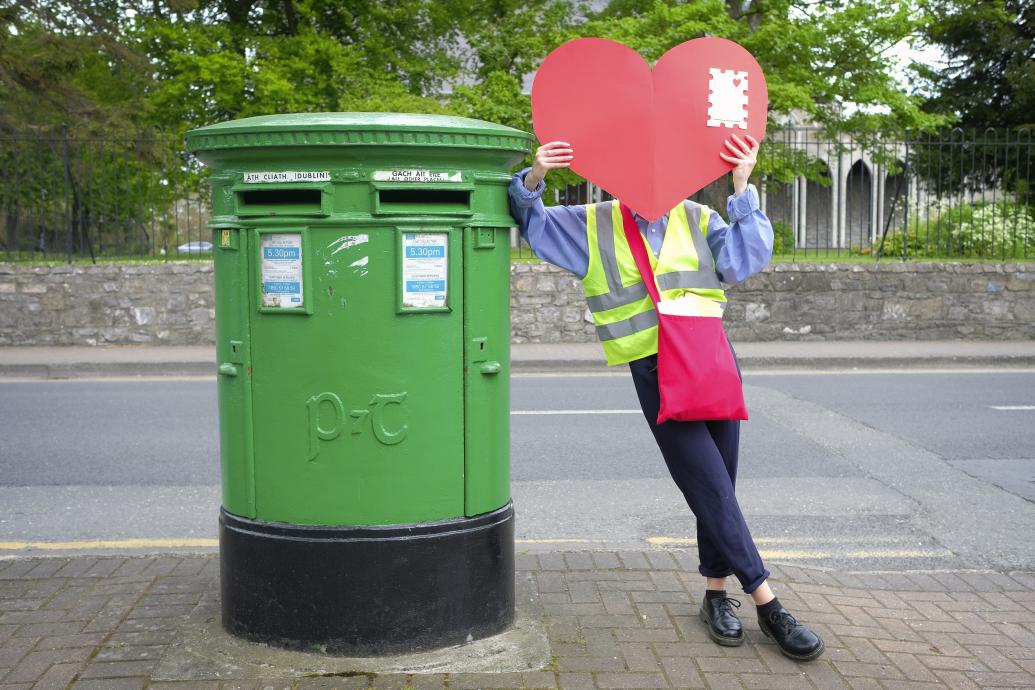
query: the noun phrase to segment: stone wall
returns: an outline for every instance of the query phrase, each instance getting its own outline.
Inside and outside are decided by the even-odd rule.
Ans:
[[[905,263],[890,261],[874,264],[775,264],[730,291],[725,323],[733,340],[936,339],[1035,339],[1035,264],[999,263]],[[211,263],[171,262],[157,265],[37,266],[0,264],[0,345],[201,344],[213,342],[214,301]],[[587,342],[596,339],[577,278],[546,263],[516,263],[511,267],[513,342]]]
[[[1035,264],[1003,263],[908,263],[887,261],[879,263],[829,263],[771,264],[764,271],[727,291],[729,302],[724,320],[731,339],[743,341],[775,340],[936,339],[1035,339]],[[515,342],[582,342],[596,339],[579,282],[574,276],[545,263],[515,263],[512,267],[512,318]]]
[[[730,303],[726,318],[731,338],[745,341],[790,339],[809,340],[852,340],[1035,339],[1035,264],[1001,263],[911,263],[887,261],[876,264],[775,264],[729,291]]]
[[[214,297],[212,264],[208,262],[170,262],[165,264],[135,265],[76,265],[40,266],[0,264],[0,345],[14,345],[191,344],[214,343]]]
[[[511,265],[511,308],[512,342],[519,343],[589,342],[596,340],[595,331],[587,308],[580,281],[572,274],[545,263],[517,262]]]

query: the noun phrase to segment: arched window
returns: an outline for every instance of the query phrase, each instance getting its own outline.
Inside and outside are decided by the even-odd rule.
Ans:
[[[845,182],[845,211],[844,248],[869,247],[873,228],[873,180],[870,168],[862,159],[858,159],[849,169]]]

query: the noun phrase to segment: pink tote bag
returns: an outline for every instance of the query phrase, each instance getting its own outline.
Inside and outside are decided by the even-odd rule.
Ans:
[[[657,422],[662,423],[670,419],[678,421],[719,420],[748,420],[748,414],[744,400],[741,379],[723,327],[721,317],[666,314],[658,311],[658,379],[661,402]],[[628,207],[621,204],[625,235],[642,278],[657,310],[660,295],[642,236]],[[699,257],[702,262],[710,257]]]

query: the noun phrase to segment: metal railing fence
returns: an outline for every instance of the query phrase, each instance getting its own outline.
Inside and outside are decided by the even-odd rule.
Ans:
[[[954,129],[935,133],[876,134],[863,137],[844,134],[829,137],[817,128],[793,127],[770,131],[761,149],[754,182],[760,191],[760,206],[774,225],[774,260],[806,260],[810,259],[861,260],[883,258],[965,260],[1035,260],[1035,194],[1032,189],[1035,146],[1030,130],[989,129],[982,131]],[[587,183],[554,191],[554,202],[562,204],[584,204],[612,198],[602,190]],[[732,191],[728,176],[690,197],[719,210],[726,218],[726,198]],[[515,235],[514,256],[522,259],[535,258],[527,244]]]
[[[211,245],[206,225],[209,211],[207,186],[196,163],[184,153],[182,138],[158,129],[109,136],[79,135],[67,127],[0,136],[0,261],[98,261],[124,259],[180,259],[208,255]]]
[[[863,260],[870,258],[985,260],[1035,260],[1035,193],[1032,189],[1035,146],[1030,130],[947,131],[936,133],[827,136],[815,128],[791,127],[771,130],[761,149],[756,175],[762,209],[773,223],[775,260],[826,259]],[[202,167],[184,151],[182,137],[159,129],[108,136],[79,135],[67,127],[0,136],[0,261],[89,261],[207,257],[210,251],[208,187]],[[583,204],[610,198],[604,191],[587,183],[552,192],[554,203]],[[725,214],[726,198],[731,191],[728,175],[691,197]],[[534,258],[530,248],[515,234],[513,255],[519,259]]]

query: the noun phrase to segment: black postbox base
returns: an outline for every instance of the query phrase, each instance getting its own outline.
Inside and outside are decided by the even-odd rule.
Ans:
[[[514,510],[511,502],[498,510],[477,516],[430,523],[368,527],[331,527],[292,525],[247,519],[220,510],[220,554],[223,628],[235,636],[292,649],[325,651],[353,656],[374,656],[441,648],[496,634],[513,624],[514,615]]]

